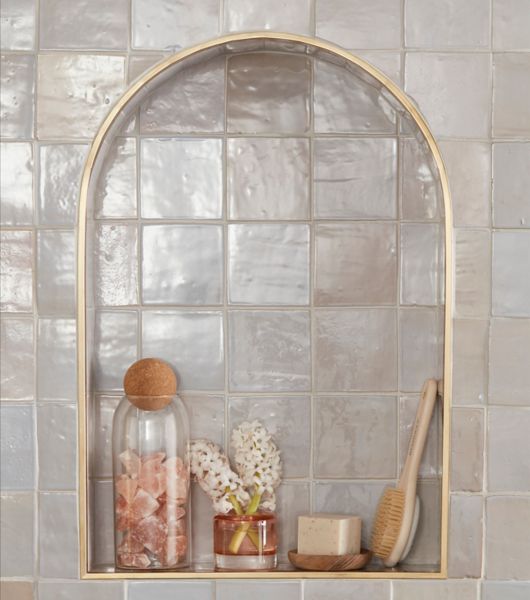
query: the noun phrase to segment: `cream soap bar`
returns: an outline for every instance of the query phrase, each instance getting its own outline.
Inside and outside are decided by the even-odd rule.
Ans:
[[[298,554],[319,555],[326,555],[330,556],[360,553],[361,529],[361,517],[346,515],[317,513],[308,515],[302,515],[298,517],[298,546],[297,550]]]

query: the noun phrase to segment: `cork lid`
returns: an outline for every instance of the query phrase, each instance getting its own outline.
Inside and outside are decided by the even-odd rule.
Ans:
[[[124,389],[129,401],[138,408],[145,410],[158,410],[168,405],[175,394],[177,390],[177,378],[171,366],[166,362],[160,359],[154,358],[144,358],[131,365],[127,371],[124,378]]]

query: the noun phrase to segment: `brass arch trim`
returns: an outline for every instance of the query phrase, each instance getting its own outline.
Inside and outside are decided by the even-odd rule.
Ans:
[[[156,65],[134,82],[112,108],[95,135],[87,157],[81,180],[78,215],[77,265],[76,291],[77,295],[78,458],[79,487],[78,491],[80,576],[84,579],[235,579],[239,578],[258,579],[439,579],[447,577],[449,501],[450,419],[452,380],[453,257],[452,210],[447,174],[439,148],[423,116],[408,96],[389,78],[364,60],[329,42],[320,39],[294,34],[263,31],[258,32],[230,34],[182,50]],[[206,50],[213,49],[232,42],[257,41],[261,40],[304,44],[316,50],[323,50],[359,67],[381,83],[409,114],[424,136],[439,173],[445,212],[445,285],[444,374],[442,455],[441,537],[440,570],[436,572],[392,571],[370,572],[356,571],[343,573],[290,572],[250,573],[169,572],[155,573],[109,573],[89,572],[88,565],[87,493],[88,459],[87,435],[86,308],[86,243],[88,198],[96,161],[103,148],[107,135],[127,105],[135,100],[141,90],[173,66]]]

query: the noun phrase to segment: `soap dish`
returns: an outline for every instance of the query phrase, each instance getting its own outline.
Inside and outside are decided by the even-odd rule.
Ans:
[[[363,569],[370,563],[373,554],[371,550],[365,549],[361,549],[361,554],[349,554],[336,556],[320,555],[308,555],[300,554],[295,550],[288,551],[288,557],[292,565],[299,569],[313,571],[347,571]]]

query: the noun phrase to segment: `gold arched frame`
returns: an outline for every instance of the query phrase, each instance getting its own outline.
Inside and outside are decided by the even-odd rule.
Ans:
[[[451,392],[452,386],[453,258],[452,211],[447,173],[437,143],[424,118],[412,100],[390,79],[372,65],[342,48],[324,40],[295,34],[262,31],[226,35],[182,50],[157,64],[135,81],[125,92],[110,111],[97,132],[90,148],[82,175],[78,213],[77,262],[76,290],[77,294],[78,450],[79,489],[78,494],[80,575],[82,579],[441,579],[447,577],[448,544]],[[215,50],[229,43],[275,42],[279,44],[303,44],[317,52],[321,50],[359,68],[378,81],[409,115],[423,135],[431,153],[439,175],[444,206],[445,228],[445,314],[444,318],[443,403],[441,516],[440,565],[439,571],[386,570],[382,571],[322,572],[290,571],[224,573],[207,571],[139,572],[90,572],[88,566],[88,487],[87,483],[88,467],[86,333],[86,264],[87,208],[92,186],[97,179],[96,159],[104,154],[106,143],[113,129],[124,117],[126,107],[158,86],[157,79],[174,66],[209,50]],[[266,49],[274,51],[272,46]]]

